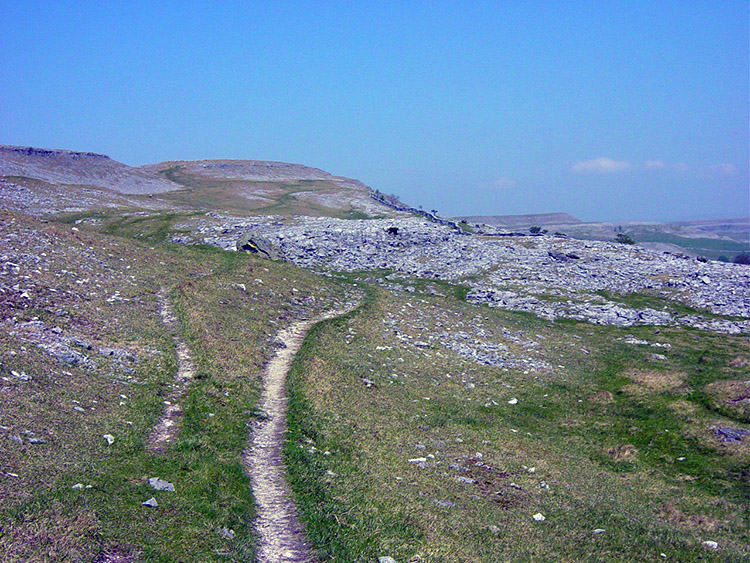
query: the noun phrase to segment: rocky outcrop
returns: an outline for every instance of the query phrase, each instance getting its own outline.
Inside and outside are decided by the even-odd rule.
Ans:
[[[278,249],[268,242],[264,237],[250,233],[246,233],[237,240],[236,245],[236,250],[240,252],[244,252],[252,254],[258,254],[267,258],[272,259],[280,258],[279,257]]]
[[[531,312],[551,320],[562,317],[620,326],[646,325],[684,325],[730,333],[750,333],[750,268],[716,262],[703,262],[683,256],[653,252],[634,246],[549,236],[492,238],[460,234],[452,228],[414,218],[379,220],[347,220],[301,217],[294,222],[270,221],[266,218],[224,220],[197,226],[204,242],[232,250],[241,236],[266,241],[279,257],[301,266],[337,271],[394,270],[393,274],[378,278],[383,284],[392,285],[411,277],[441,279],[469,286],[468,299],[494,307]],[[708,314],[678,314],[673,311],[631,306],[625,296],[635,292],[646,293],[684,303]],[[741,317],[745,320],[719,318],[714,315]]]

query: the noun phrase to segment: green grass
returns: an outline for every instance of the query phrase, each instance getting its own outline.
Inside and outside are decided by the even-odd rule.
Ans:
[[[714,380],[739,374],[725,372],[731,359],[746,350],[746,339],[664,328],[657,337],[649,327],[622,329],[577,323],[549,323],[529,315],[516,315],[423,294],[396,295],[378,289],[373,303],[346,318],[322,325],[310,335],[295,363],[287,461],[312,539],[326,556],[348,561],[370,561],[383,554],[405,562],[416,556],[427,561],[643,561],[667,554],[670,561],[741,560],[750,556],[748,529],[747,444],[727,447],[712,435],[713,424],[745,427],[740,420],[723,417],[704,406],[700,390]],[[479,365],[452,353],[437,342],[424,349],[396,337],[393,328],[416,339],[442,329],[436,323],[472,333],[508,347],[508,356],[524,356],[524,341],[537,342],[525,356],[548,361],[552,370],[504,369]],[[666,363],[651,360],[652,348],[625,343],[628,336],[671,345]],[[651,388],[651,378],[684,378],[685,388]],[[713,553],[700,544],[708,538],[718,541],[722,549]],[[611,403],[593,399],[601,391],[611,392]],[[420,457],[428,458],[424,470],[407,460]],[[531,516],[540,511],[547,519],[537,524]],[[475,483],[459,483],[456,477],[470,477]]]
[[[183,166],[177,165],[159,172],[166,178],[183,186],[183,189],[159,195],[159,198],[174,203],[205,210],[226,212],[241,216],[254,215],[301,215],[334,217],[348,219],[367,219],[371,218],[368,214],[352,209],[328,206],[297,197],[301,193],[315,193],[319,195],[329,195],[349,191],[342,188],[332,181],[322,180],[254,181],[209,178],[189,173]],[[243,195],[259,188],[266,199],[248,198]]]

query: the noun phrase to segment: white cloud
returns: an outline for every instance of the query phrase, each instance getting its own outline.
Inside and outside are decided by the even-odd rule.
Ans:
[[[645,167],[650,170],[660,170],[666,168],[667,166],[665,162],[661,160],[650,160],[646,162],[645,163]]]
[[[631,164],[625,161],[617,161],[607,157],[601,157],[590,160],[578,162],[571,167],[572,172],[587,174],[595,174],[618,173],[627,171],[632,167]]]
[[[494,188],[501,189],[511,189],[516,186],[516,182],[512,178],[506,177],[502,177],[496,179],[492,184]]]
[[[517,184],[513,178],[507,177],[499,177],[493,180],[480,183],[477,187],[482,190],[492,191],[499,190],[509,190],[515,188]]]
[[[645,169],[654,171],[655,170],[668,170],[681,173],[687,172],[690,168],[687,164],[683,163],[678,163],[666,162],[662,160],[649,160],[644,163]]]
[[[670,166],[674,171],[683,173],[686,172],[690,170],[690,166],[688,164],[684,163],[674,163]]]
[[[726,175],[732,175],[736,174],[737,170],[733,164],[729,163],[720,163],[709,168],[710,171]]]

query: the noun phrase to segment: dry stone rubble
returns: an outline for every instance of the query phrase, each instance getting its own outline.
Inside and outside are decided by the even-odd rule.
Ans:
[[[290,221],[275,218],[261,217],[249,219],[224,218],[199,224],[195,229],[202,241],[229,250],[235,249],[237,240],[244,236],[259,240],[278,257],[304,267],[340,271],[393,270],[379,278],[385,283],[414,278],[430,278],[460,283],[469,287],[468,300],[508,310],[528,311],[552,320],[562,317],[618,326],[647,325],[681,325],[729,333],[750,333],[750,268],[717,262],[704,262],[673,254],[653,252],[643,248],[613,243],[576,240],[554,236],[483,237],[463,234],[450,227],[414,218],[361,220],[303,217]],[[646,306],[636,308],[621,301],[620,297],[635,292],[647,293],[673,300],[710,314],[679,314]],[[741,318],[716,318],[715,315]]]

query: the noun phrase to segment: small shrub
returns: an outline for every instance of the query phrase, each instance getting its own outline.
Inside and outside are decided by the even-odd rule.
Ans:
[[[532,226],[531,228],[530,226],[529,232],[533,234],[537,234],[541,233],[542,230],[541,227],[537,226]]]
[[[750,265],[750,253],[746,252],[742,252],[735,257],[733,261],[735,264]]]
[[[616,236],[615,241],[622,244],[626,244],[630,245],[635,244],[635,240],[631,237],[629,235],[622,233],[620,233]]]

